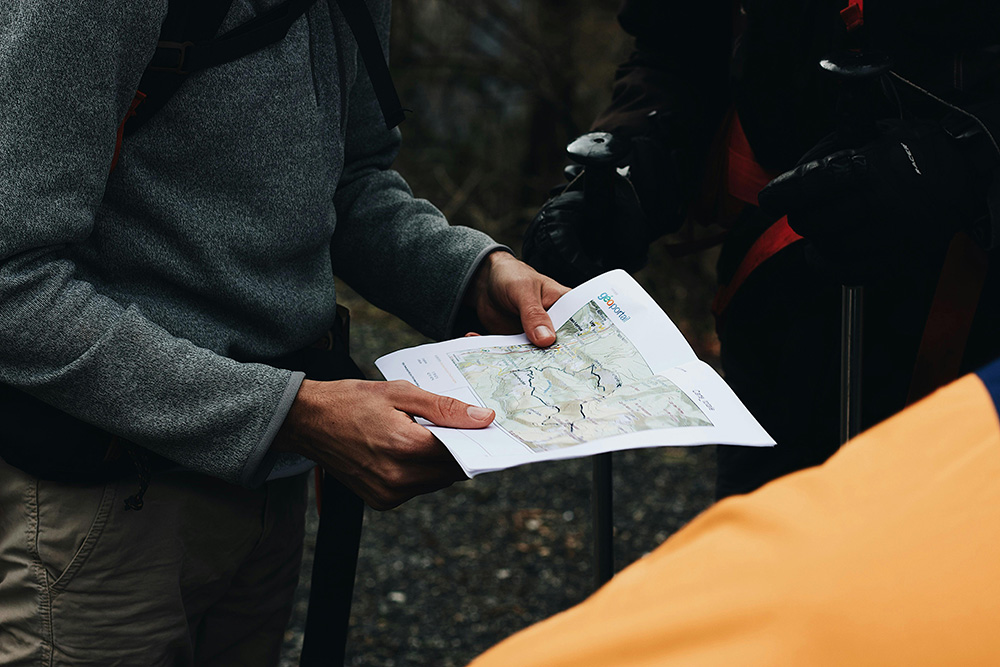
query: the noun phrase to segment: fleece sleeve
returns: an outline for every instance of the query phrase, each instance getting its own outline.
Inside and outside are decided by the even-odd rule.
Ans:
[[[415,198],[404,179],[390,167],[400,145],[399,129],[387,130],[369,79],[359,56],[358,75],[350,93],[345,144],[345,168],[335,198],[338,221],[333,243],[334,266],[339,275],[363,296],[377,306],[395,314],[426,335],[439,339],[450,334],[464,290],[479,261],[492,250],[502,248],[481,232],[465,227],[449,225],[442,214],[426,200]],[[388,44],[389,2],[369,3],[385,52]]]
[[[73,247],[89,238],[101,203],[114,149],[117,129],[155,45],[167,1],[83,0],[76,2],[29,0],[0,2],[0,381],[37,397],[70,414],[144,446],[187,467],[234,482],[251,484],[267,475],[260,464],[302,378],[261,364],[239,364],[171,334],[131,304],[116,302],[79,277],[73,261]]]

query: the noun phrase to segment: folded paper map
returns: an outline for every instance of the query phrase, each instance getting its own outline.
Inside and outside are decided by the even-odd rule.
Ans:
[[[443,442],[469,476],[537,461],[578,457],[631,448],[711,444],[770,446],[775,444],[717,373],[697,357],[678,329],[647,293],[626,272],[618,270],[598,276],[567,293],[548,311],[557,329],[557,343],[546,349],[534,347],[524,335],[469,337],[397,351],[375,361],[386,380],[406,379],[421,388],[495,410],[495,423],[484,429],[451,429],[423,423]]]

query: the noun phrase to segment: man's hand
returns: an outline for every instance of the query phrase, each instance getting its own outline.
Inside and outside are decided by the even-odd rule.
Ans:
[[[276,451],[293,452],[314,460],[376,510],[390,509],[417,495],[432,492],[467,478],[450,453],[428,430],[412,419],[419,416],[437,425],[458,428],[482,428],[489,425],[495,416],[494,411],[420,389],[406,381],[379,382],[355,380],[320,382],[305,380],[271,448]],[[495,252],[484,258],[467,291],[465,305],[474,308],[481,322],[493,333],[515,333],[524,329],[533,343],[545,347],[555,342],[553,324],[545,310],[569,289],[540,274],[504,251]]]
[[[507,252],[495,251],[485,258],[476,273],[465,296],[465,305],[474,309],[481,323],[493,334],[510,334],[524,331],[531,342],[540,347],[546,347],[554,343],[556,338],[552,321],[545,310],[570,289],[539,273]]]
[[[411,415],[422,417],[437,425],[461,428],[481,428],[490,424],[495,416],[493,411],[427,392],[405,381],[382,382],[353,380],[322,382],[305,380],[272,446],[273,450],[295,452],[315,461],[356,493],[371,507],[378,510],[390,509],[415,496],[447,487],[466,476],[445,447],[425,428],[414,421]]]

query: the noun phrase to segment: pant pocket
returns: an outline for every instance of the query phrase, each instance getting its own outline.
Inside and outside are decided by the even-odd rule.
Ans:
[[[38,480],[34,486],[37,522],[36,529],[37,556],[46,572],[48,586],[53,595],[63,590],[84,565],[94,549],[107,524],[117,493],[117,483],[94,485],[74,485]]]

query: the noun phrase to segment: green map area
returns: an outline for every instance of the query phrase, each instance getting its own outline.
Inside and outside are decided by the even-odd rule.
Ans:
[[[545,350],[528,344],[472,350],[449,354],[451,359],[486,406],[497,411],[497,424],[534,451],[543,451],[575,445],[606,437],[652,429],[712,425],[698,406],[672,382],[663,376],[654,375],[639,352],[604,313],[596,302],[590,301],[573,315],[557,332],[558,343]]]

